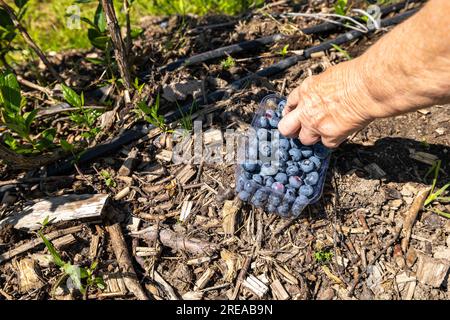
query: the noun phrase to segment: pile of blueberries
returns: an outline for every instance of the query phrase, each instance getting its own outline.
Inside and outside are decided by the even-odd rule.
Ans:
[[[307,205],[318,200],[321,194],[330,154],[330,150],[320,143],[310,146],[302,145],[298,139],[293,139],[282,136],[278,130],[278,124],[282,116],[282,112],[286,104],[286,100],[272,96],[267,96],[263,101],[262,111],[254,118],[253,127],[255,131],[253,143],[249,143],[245,151],[245,160],[238,166],[236,188],[238,196],[242,201],[249,202],[258,207],[264,208],[283,217],[298,216]]]

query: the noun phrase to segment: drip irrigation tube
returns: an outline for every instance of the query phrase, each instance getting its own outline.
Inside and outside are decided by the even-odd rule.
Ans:
[[[309,59],[312,53],[330,49],[334,45],[340,45],[354,40],[361,37],[366,34],[360,31],[352,30],[332,39],[324,42],[316,46],[306,49],[302,55],[297,55],[286,58],[275,64],[261,70],[253,74],[240,79],[233,82],[224,89],[213,92],[207,96],[208,101],[215,102],[219,100],[226,94],[240,89],[246,83],[256,76],[261,77],[268,77],[278,73],[287,69],[299,62]],[[150,130],[156,128],[152,125],[148,124],[137,124],[132,128],[125,131],[111,141],[103,144],[98,145],[86,150],[78,159],[78,164],[83,165],[99,157],[109,154],[123,146],[144,137]],[[53,164],[47,167],[47,176],[63,175],[73,170],[74,157],[69,158]],[[419,9],[413,9],[381,21],[381,27],[388,27],[400,23],[414,14]],[[179,109],[171,113],[165,115],[166,122],[172,122],[180,118],[190,110],[193,104],[186,104]]]
[[[159,71],[173,71],[183,66],[195,65],[206,61],[226,56],[231,54],[254,49],[254,48],[273,43],[278,42],[284,39],[288,38],[288,36],[281,34],[277,34],[268,36],[231,45],[205,52],[186,58],[182,58],[160,68]],[[318,25],[302,29],[301,32],[307,35],[320,34],[335,31],[341,28],[337,23],[326,22]],[[381,16],[403,9],[408,3],[415,2],[420,2],[424,0],[411,0],[387,6],[380,9]],[[351,17],[356,19],[359,17]]]

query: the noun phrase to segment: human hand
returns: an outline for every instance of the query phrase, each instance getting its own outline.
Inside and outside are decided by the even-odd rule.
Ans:
[[[370,123],[374,118],[369,111],[372,108],[380,108],[370,95],[366,87],[357,63],[352,60],[335,66],[318,75],[307,78],[301,85],[292,91],[288,97],[286,106],[283,112],[283,117],[279,124],[279,130],[281,134],[291,137],[298,137],[303,144],[310,145],[322,140],[323,145],[334,149],[350,135]]]

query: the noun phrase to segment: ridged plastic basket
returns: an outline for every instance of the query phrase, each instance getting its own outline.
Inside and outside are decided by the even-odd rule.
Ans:
[[[262,166],[270,161],[271,165],[270,168],[278,168],[278,172],[285,172],[285,165],[281,160],[261,156],[259,146],[257,152],[249,147],[251,143],[260,143],[255,138],[255,133],[261,126],[261,117],[267,117],[267,111],[271,110],[281,117],[279,105],[285,104],[286,100],[284,97],[272,94],[263,98],[255,115],[252,122],[252,126],[253,132],[248,132],[246,136],[247,143],[243,143],[239,145],[239,152],[243,157],[236,167],[236,191],[240,199],[255,206],[284,217],[298,217],[307,205],[317,202],[321,197],[328,167],[331,151],[325,158],[321,159],[319,168],[315,165],[314,167],[319,177],[317,183],[312,186],[314,192],[307,197],[299,195],[299,188],[295,192],[295,201],[293,201],[292,190],[289,196],[284,193],[263,184],[254,181],[252,177],[260,174],[257,170],[252,174],[243,169],[243,163],[256,163],[256,166]],[[276,138],[269,141],[272,147],[272,155],[279,147],[276,137],[280,134],[277,129],[272,128],[270,132]],[[324,146],[319,143],[314,146],[310,146],[313,152],[323,150]],[[291,146],[294,140],[296,147],[309,147],[302,145],[298,139],[292,139],[288,139]],[[290,156],[289,161],[293,162],[297,165],[306,158],[295,161]],[[300,171],[302,184],[303,186],[306,173]],[[262,177],[264,183],[269,179],[267,174]],[[284,185],[285,189],[292,189],[289,183]],[[255,160],[255,151],[258,157]],[[286,139],[288,138],[282,137],[280,139]]]

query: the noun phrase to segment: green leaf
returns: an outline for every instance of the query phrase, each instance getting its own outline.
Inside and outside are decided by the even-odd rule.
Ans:
[[[68,152],[72,152],[74,150],[74,146],[67,141],[68,140],[62,139],[60,140],[60,144],[64,151]]]
[[[25,113],[23,117],[25,121],[25,125],[29,132],[31,125],[32,124],[38,112],[38,110],[36,109],[28,113]]]
[[[21,103],[22,99],[20,91],[20,87],[14,74],[10,73],[0,75],[0,104],[3,104],[4,106],[9,112],[20,113]]]
[[[14,0],[15,5],[19,8],[21,8],[25,6],[27,4],[28,0]]]
[[[67,263],[62,267],[64,272],[69,275],[74,285],[80,292],[84,294],[85,290],[81,282],[81,270],[82,268]]]
[[[75,91],[63,84],[61,84],[63,92],[64,98],[68,103],[74,107],[81,108],[82,106],[82,100],[81,98]]]
[[[92,45],[97,48],[101,50],[105,50],[108,42],[109,41],[109,37],[107,36],[95,29],[88,29],[88,38]]]
[[[43,235],[42,231],[39,231],[38,233],[41,238],[42,239],[50,254],[52,255],[54,263],[58,266],[60,267],[64,267],[66,265],[57,251],[54,247],[52,243]]]
[[[130,34],[131,34],[131,38],[134,39],[138,38],[143,32],[144,30],[140,28],[132,28]]]
[[[89,19],[85,17],[80,17],[80,20],[86,23],[96,29],[98,28],[96,24]]]
[[[17,141],[12,135],[7,132],[3,134],[3,140],[5,144],[9,146],[11,150],[15,151],[18,149],[18,145]]]
[[[56,129],[54,128],[46,128],[41,134],[44,139],[50,142],[53,142],[54,139],[56,134]]]
[[[102,33],[106,31],[106,27],[107,23],[104,11],[102,6],[100,2],[99,5],[97,7],[94,18],[94,22],[100,32],[102,32]]]
[[[150,114],[151,110],[149,106],[143,101],[142,101],[138,103],[137,106],[140,110],[146,114]]]

